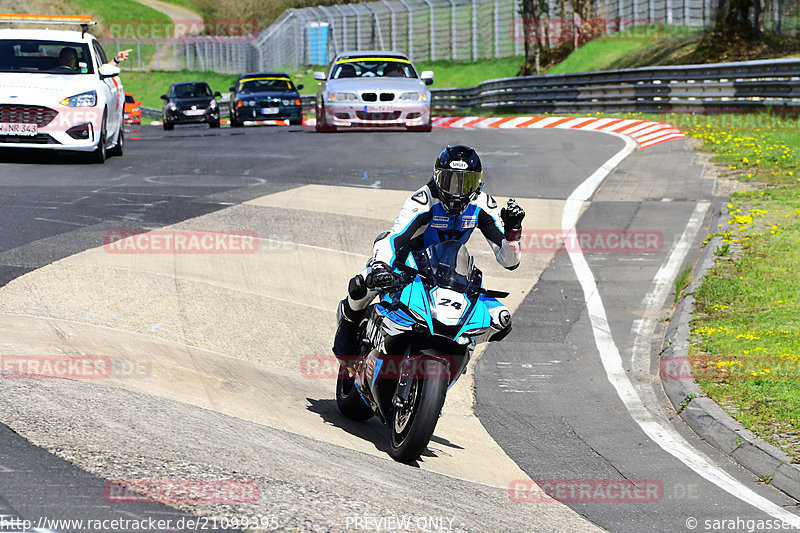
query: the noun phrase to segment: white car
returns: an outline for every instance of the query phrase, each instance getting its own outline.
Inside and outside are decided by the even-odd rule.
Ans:
[[[108,64],[103,48],[93,36],[85,31],[2,29],[0,33],[0,147],[52,149],[89,152],[89,160],[100,163],[105,161],[107,154],[122,155],[124,141],[124,90],[119,78],[120,68]]]
[[[434,72],[424,71],[418,74],[412,63],[406,55],[394,52],[367,51],[340,53],[332,62],[326,72],[314,72],[314,79],[320,81],[316,99],[316,131],[333,131],[341,127],[404,127],[411,131],[431,131],[431,96],[427,86],[433,82]]]

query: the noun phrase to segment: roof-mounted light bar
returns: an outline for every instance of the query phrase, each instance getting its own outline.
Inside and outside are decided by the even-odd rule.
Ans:
[[[88,27],[98,23],[90,16],[51,15],[35,14],[0,14],[0,23],[19,23],[36,24],[59,25],[79,25],[82,31],[82,35],[88,31]]]

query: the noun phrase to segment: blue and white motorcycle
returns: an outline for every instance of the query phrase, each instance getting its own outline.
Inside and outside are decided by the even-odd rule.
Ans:
[[[337,406],[344,415],[355,420],[364,421],[375,415],[391,430],[391,456],[401,462],[415,461],[427,447],[441,413],[447,391],[465,371],[474,348],[479,342],[501,340],[510,330],[510,313],[496,300],[509,294],[482,288],[482,275],[464,244],[457,241],[446,241],[410,253],[404,264],[395,263],[395,283],[383,289],[380,300],[370,306],[360,327],[361,353],[339,372],[336,393]]]

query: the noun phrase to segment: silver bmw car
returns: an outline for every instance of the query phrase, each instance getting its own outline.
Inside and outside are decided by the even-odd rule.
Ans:
[[[423,71],[419,75],[407,56],[393,52],[364,51],[339,54],[333,61],[326,72],[314,72],[314,79],[320,81],[316,99],[316,131],[335,131],[340,127],[403,127],[413,131],[431,131],[431,96],[427,86],[433,82],[434,71]]]

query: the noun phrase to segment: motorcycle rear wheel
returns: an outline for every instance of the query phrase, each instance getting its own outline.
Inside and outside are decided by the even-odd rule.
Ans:
[[[373,416],[373,412],[360,395],[355,385],[354,378],[350,377],[345,369],[340,368],[336,388],[336,399],[337,405],[341,413],[348,418],[358,421],[365,421],[369,419]]]
[[[441,361],[429,360],[426,367],[428,377],[413,376],[408,404],[402,408],[396,408],[392,414],[391,425],[391,446],[390,455],[397,461],[406,463],[416,460],[426,448],[433,434],[444,403],[448,383],[447,379],[431,376],[447,376],[447,368]],[[441,366],[438,370],[434,370],[436,364]]]

